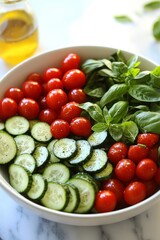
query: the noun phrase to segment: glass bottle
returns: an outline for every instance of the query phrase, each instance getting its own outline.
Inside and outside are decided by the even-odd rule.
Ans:
[[[29,4],[28,0],[0,0],[0,57],[6,62],[10,64],[14,65],[24,60],[29,57],[34,53],[38,46],[38,28],[36,19]]]

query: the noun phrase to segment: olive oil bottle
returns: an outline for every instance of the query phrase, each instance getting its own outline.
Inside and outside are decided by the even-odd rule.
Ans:
[[[38,46],[38,29],[37,22],[33,13],[27,0],[0,0],[0,57],[7,63],[14,65],[24,60],[29,57],[34,53]]]

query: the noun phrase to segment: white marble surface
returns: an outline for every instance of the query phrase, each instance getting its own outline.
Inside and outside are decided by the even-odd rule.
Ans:
[[[43,1],[37,0],[29,0],[37,16],[39,26],[40,38],[39,48],[35,54],[54,49],[74,45],[96,45],[109,46],[131,51],[144,56],[160,64],[160,42],[156,42],[153,37],[151,32],[152,24],[160,14],[160,11],[150,12],[144,12],[142,7],[146,0],[114,0],[110,1],[104,0],[47,0]],[[122,240],[160,240],[160,203],[155,205],[147,211],[134,218],[119,223],[95,227],[78,227],[59,224],[41,218],[20,206],[0,188],[0,240],[78,240]],[[134,19],[133,23],[122,24],[115,21],[113,15],[129,14]],[[12,67],[7,66],[0,58],[0,78]]]

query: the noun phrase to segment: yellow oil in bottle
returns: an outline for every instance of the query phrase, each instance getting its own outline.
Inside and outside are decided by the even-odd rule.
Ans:
[[[18,63],[31,56],[37,48],[38,44],[38,31],[37,26],[35,26],[34,18],[24,10],[14,10],[1,14],[0,15],[0,57],[4,59],[7,63],[14,65]]]

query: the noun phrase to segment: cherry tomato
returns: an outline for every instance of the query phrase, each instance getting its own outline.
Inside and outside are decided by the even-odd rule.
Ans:
[[[47,83],[47,90],[48,92],[54,89],[63,89],[63,85],[62,81],[58,78],[54,78],[50,79]]]
[[[116,194],[113,192],[109,190],[100,190],[96,195],[94,207],[97,212],[101,212],[100,213],[113,211],[116,207],[117,201]]]
[[[136,169],[136,174],[139,179],[144,180],[151,180],[155,175],[157,171],[157,167],[156,163],[152,160],[148,158],[142,160],[137,164]]]
[[[90,120],[87,119],[83,117],[77,117],[73,119],[72,120],[70,124],[71,132],[76,135],[79,136],[84,137],[88,137],[91,133],[91,126],[92,128]]]
[[[157,171],[154,177],[154,180],[159,187],[160,187],[160,167],[158,167]]]
[[[1,99],[0,102],[0,118],[1,120],[5,120],[17,114],[17,111],[18,109],[16,101],[10,98],[4,97],[6,98]]]
[[[26,81],[30,81],[39,82],[37,83],[42,84],[43,80],[42,76],[38,73],[30,73],[32,74],[28,75]]]
[[[43,122],[48,122],[46,123],[51,124],[55,119],[56,121],[57,113],[56,112],[50,109],[45,109],[41,110],[41,111],[39,115],[39,120]]]
[[[46,97],[45,96],[43,97],[39,100],[39,105],[41,110],[49,108],[48,107],[46,101]]]
[[[85,85],[86,81],[86,77],[84,73],[80,70],[78,69],[72,69],[68,71],[63,75],[62,80],[64,87],[68,90],[76,89],[77,88],[81,88]]]
[[[80,64],[80,59],[79,55],[78,55],[75,53],[69,53],[63,60],[61,66],[62,71],[65,72],[66,72],[71,69],[78,69]]]
[[[147,181],[143,181],[144,185],[145,183],[146,189],[146,196],[148,197],[154,194],[157,190],[157,185],[155,181],[154,180],[151,180]]]
[[[110,190],[115,193],[117,198],[117,202],[122,202],[123,200],[123,193],[125,188],[123,183],[119,180],[115,178],[111,178],[107,180],[106,179],[103,183],[102,181],[101,189],[104,190]]]
[[[61,89],[54,89],[50,91],[49,91],[46,97],[46,100],[47,106],[53,110],[57,111],[61,109],[61,107],[67,103],[68,99],[67,94]]]
[[[53,78],[57,78],[61,79],[62,75],[62,73],[60,69],[55,67],[51,67],[53,68],[49,68],[44,72],[43,77],[45,82],[47,82],[51,79]]]
[[[34,100],[29,98],[24,98],[19,102],[18,107],[18,111],[19,115],[20,115],[28,119],[29,120],[31,120],[36,119],[39,113],[39,107],[38,103]]]
[[[109,149],[107,155],[108,153],[108,157],[111,162],[115,164],[119,162],[117,161],[119,161],[124,158],[127,157],[128,148],[126,144],[122,142],[117,142],[113,144]]]
[[[87,97],[83,89],[71,89],[73,90],[69,91],[68,96],[69,101],[74,101],[78,103],[82,103],[86,102]]]
[[[128,182],[133,180],[135,175],[136,167],[135,163],[132,160],[128,159],[124,159],[120,160],[116,165],[115,168],[115,173],[118,179],[122,181],[123,182]]]
[[[5,93],[5,97],[10,98],[16,101],[16,103],[20,103],[19,102],[24,96],[23,92],[20,88],[12,87],[8,89]]]
[[[152,148],[159,140],[159,135],[154,133],[141,133],[143,134],[139,134],[137,139],[137,143],[146,145],[147,147]]]
[[[157,163],[158,163],[159,159],[159,152],[158,154],[159,145],[158,144],[154,145],[151,149],[150,147],[148,157],[149,158],[153,160]]]
[[[73,102],[69,102],[67,103],[63,106],[62,107],[60,113],[60,118],[68,122],[71,122],[72,119],[76,117],[79,117],[81,113],[82,110],[81,109],[78,104],[79,103]]]
[[[131,145],[128,150],[128,158],[130,159],[136,163],[137,163],[141,160],[147,157],[149,153],[149,151],[148,147],[145,147],[147,146],[140,144],[136,144],[138,145]]]
[[[42,92],[42,88],[40,84],[37,82],[31,81],[27,81],[23,83],[22,88],[21,88],[24,94],[25,99],[26,98],[30,98],[36,100],[38,100],[40,97]]]
[[[124,191],[124,198],[127,204],[132,205],[136,204],[142,201],[146,198],[147,194],[147,192],[146,187],[144,183],[137,181],[133,181],[135,182],[132,182],[128,185],[127,186]]]
[[[70,127],[68,122],[64,120],[60,119],[55,120],[53,123],[52,121],[51,128],[51,132],[54,138],[59,139],[64,138],[68,136],[70,132]]]

